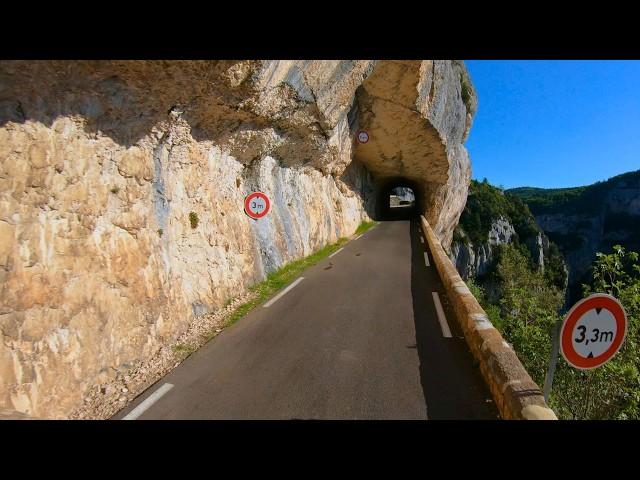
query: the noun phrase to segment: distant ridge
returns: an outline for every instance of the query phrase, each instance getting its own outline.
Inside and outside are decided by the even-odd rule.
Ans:
[[[588,213],[593,211],[594,204],[598,202],[599,197],[615,185],[627,181],[637,181],[640,177],[640,169],[612,177],[605,181],[601,181],[587,186],[560,188],[521,187],[505,190],[505,192],[521,198],[527,204],[534,215],[556,212],[560,210],[573,213]]]
[[[589,269],[596,257],[596,252],[610,253],[615,245],[620,245],[629,250],[640,252],[640,169],[612,177],[607,180],[580,187],[543,189],[545,188],[523,187],[508,190],[507,194],[518,198],[526,203],[539,225],[553,242],[557,244],[564,255],[569,268],[570,298],[579,298],[581,284],[589,281],[591,274]]]

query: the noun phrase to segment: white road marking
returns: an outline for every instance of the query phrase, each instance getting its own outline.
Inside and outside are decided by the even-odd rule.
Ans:
[[[157,390],[143,401],[139,405],[123,418],[123,420],[135,420],[170,390],[174,387],[174,384],[166,383]]]
[[[342,251],[344,247],[341,248],[335,252],[328,256],[330,257],[327,258],[332,258],[333,256],[337,254],[341,251]]]
[[[422,236],[420,236],[420,240],[422,244],[424,244],[424,240]]]
[[[430,264],[428,254],[427,252],[424,252],[424,258],[426,266],[430,266]]]
[[[442,330],[443,336],[446,338],[451,338],[452,336],[450,329],[446,320],[442,306],[437,292],[432,292],[434,302],[438,319]]]
[[[270,306],[278,300],[292,289],[299,283],[304,279],[304,277],[300,277],[283,290],[277,295],[269,301],[262,306],[266,308]]]
[[[361,234],[355,238],[354,241],[360,239],[358,238],[362,237],[363,234]]]

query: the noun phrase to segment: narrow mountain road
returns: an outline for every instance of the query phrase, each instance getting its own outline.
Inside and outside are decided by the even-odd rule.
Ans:
[[[497,412],[447,303],[443,289],[417,220],[384,222],[309,269],[283,294],[258,307],[192,355],[113,418],[166,419],[497,419]]]

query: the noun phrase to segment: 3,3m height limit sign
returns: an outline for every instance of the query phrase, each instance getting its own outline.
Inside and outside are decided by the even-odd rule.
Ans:
[[[560,349],[563,356],[569,364],[579,369],[590,369],[598,367],[609,361],[619,350],[625,338],[627,329],[627,320],[625,311],[619,301],[612,296],[599,293],[590,296],[575,304],[566,316],[560,335]]]
[[[576,303],[567,314],[563,322],[558,322],[554,335],[550,362],[544,385],[544,399],[548,401],[552,385],[559,350],[570,365],[578,369],[585,370],[596,368],[611,360],[621,347],[626,336],[627,328],[627,318],[623,307],[615,297],[602,293],[596,293]]]

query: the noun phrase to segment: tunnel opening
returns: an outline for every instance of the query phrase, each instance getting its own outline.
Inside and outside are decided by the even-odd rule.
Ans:
[[[405,220],[414,218],[422,212],[422,193],[421,189],[417,183],[405,178],[393,178],[378,182],[376,198],[376,220],[382,221]]]
[[[390,203],[389,208],[395,208],[400,209],[413,208],[415,204],[415,196],[411,188],[407,187],[395,187],[390,193]]]

